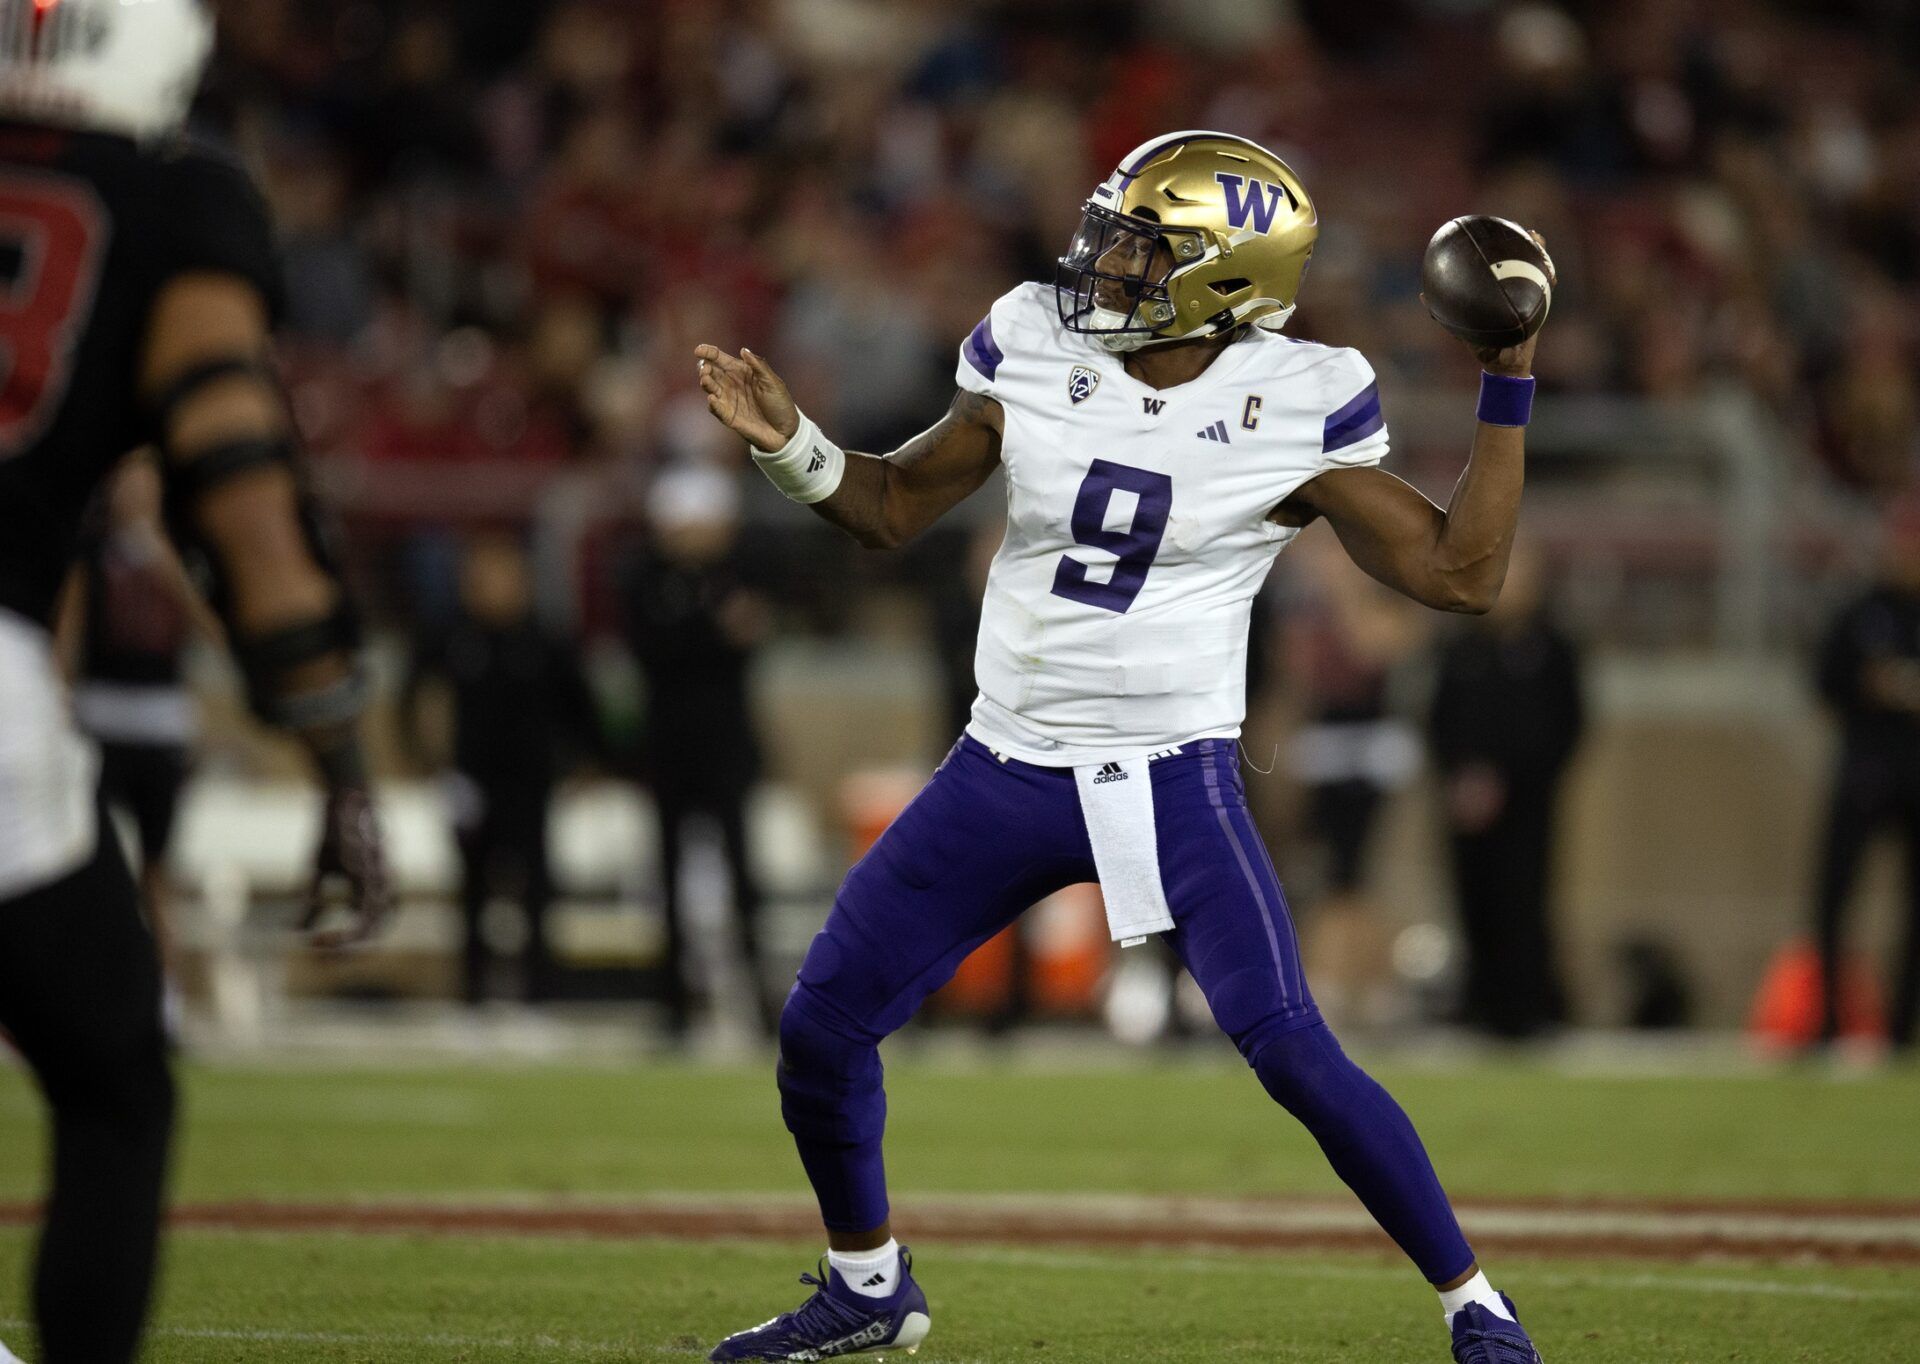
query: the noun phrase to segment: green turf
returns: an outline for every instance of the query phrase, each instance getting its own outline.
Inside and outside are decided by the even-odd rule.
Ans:
[[[613,1193],[658,1190],[800,1190],[800,1175],[779,1117],[770,1066],[721,1070],[673,1066],[586,1068],[189,1069],[185,1080],[187,1127],[177,1187],[182,1198],[310,1197],[492,1191]],[[1441,1074],[1384,1064],[1377,1072],[1411,1112],[1450,1187],[1460,1195],[1592,1195],[1920,1197],[1920,1075],[1908,1072],[1840,1082],[1810,1072],[1731,1078],[1587,1078],[1514,1063]],[[1236,1063],[1181,1067],[1162,1064],[1093,1073],[967,1068],[901,1063],[890,1070],[890,1174],[900,1191],[1331,1192],[1337,1187],[1317,1149]],[[38,1110],[23,1079],[0,1072],[0,1198],[28,1196],[38,1187]]]
[[[795,1304],[811,1247],[194,1233],[175,1237],[148,1364],[464,1361],[620,1360],[694,1363],[711,1340]],[[1047,1252],[972,1247],[929,1251],[920,1262],[936,1326],[919,1359],[927,1364],[1096,1364],[1238,1360],[1261,1364],[1367,1364],[1447,1358],[1433,1297],[1408,1272],[1377,1259]],[[1884,1271],[1665,1267],[1559,1262],[1510,1268],[1503,1276],[1553,1364],[1825,1364],[1909,1361],[1920,1322],[1920,1280]],[[0,1282],[18,1281],[24,1238],[0,1231]],[[0,1293],[0,1330],[18,1347],[30,1338]]]
[[[303,1069],[189,1067],[178,1193],[183,1199],[377,1197],[804,1190],[772,1093],[771,1068],[443,1066]],[[175,1237],[149,1364],[189,1361],[696,1360],[699,1345],[793,1305],[815,1247],[195,1232]],[[1515,1062],[1442,1073],[1386,1063],[1377,1071],[1412,1111],[1456,1193],[1920,1198],[1920,1079],[1911,1072],[1843,1082],[1801,1072],[1733,1078],[1592,1079]],[[1128,1364],[1191,1360],[1334,1364],[1445,1359],[1431,1296],[1404,1267],[1381,1258],[1157,1255],[927,1245],[921,1259],[937,1316],[926,1364]],[[1098,1071],[941,1065],[909,1054],[891,1069],[890,1165],[897,1191],[1323,1192],[1336,1188],[1316,1149],[1235,1063],[1149,1064]],[[1496,1266],[1558,1364],[1920,1360],[1920,1272],[1735,1264],[1707,1267],[1543,1261]],[[41,1114],[22,1078],[0,1073],[0,1200],[37,1191]],[[25,1232],[0,1229],[0,1339],[24,1343]]]

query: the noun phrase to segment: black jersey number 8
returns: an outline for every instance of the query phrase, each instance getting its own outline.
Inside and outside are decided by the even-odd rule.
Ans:
[[[1117,555],[1110,578],[1104,583],[1091,579],[1089,566],[1070,555],[1063,556],[1056,573],[1052,594],[1124,615],[1141,592],[1167,529],[1171,508],[1171,478],[1164,474],[1103,460],[1094,460],[1078,492],[1071,522],[1076,543]],[[1116,491],[1132,492],[1137,500],[1130,526],[1124,532],[1105,529],[1108,510]]]
[[[106,234],[104,215],[95,196],[84,186],[64,178],[8,172],[0,176],[0,244],[16,253],[17,269],[10,283],[0,278],[0,460],[22,453],[42,433],[68,389],[78,343],[87,322],[99,273]]]

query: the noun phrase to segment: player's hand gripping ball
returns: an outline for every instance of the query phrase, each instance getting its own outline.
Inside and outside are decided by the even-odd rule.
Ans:
[[[1553,264],[1538,236],[1510,221],[1485,215],[1459,217],[1442,226],[1429,243],[1423,263],[1422,296],[1432,316],[1443,327],[1479,351],[1496,351],[1519,346],[1534,336],[1546,321],[1556,280]]]

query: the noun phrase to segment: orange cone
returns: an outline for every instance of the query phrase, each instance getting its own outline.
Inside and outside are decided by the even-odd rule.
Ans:
[[[1823,987],[1818,950],[1807,940],[1797,940],[1781,948],[1770,964],[1756,996],[1749,1023],[1749,1035],[1769,1048],[1789,1049],[1807,1046],[1819,1040],[1823,1015]],[[1879,990],[1869,963],[1858,955],[1843,958],[1840,971],[1839,1027],[1842,1038],[1884,1040],[1886,1025]]]

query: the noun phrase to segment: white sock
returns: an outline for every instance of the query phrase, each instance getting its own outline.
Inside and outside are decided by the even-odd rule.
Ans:
[[[1501,1319],[1511,1321],[1515,1320],[1483,1272],[1476,1272],[1472,1279],[1455,1289],[1441,1291],[1439,1295],[1446,1324],[1451,1327],[1454,1316],[1470,1303],[1477,1303]]]
[[[21,1360],[7,1349],[4,1343],[0,1343],[0,1364],[25,1364],[25,1361]]]
[[[885,1245],[871,1251],[847,1252],[828,1250],[828,1264],[850,1290],[864,1296],[883,1299],[891,1296],[898,1290],[901,1274],[900,1246],[896,1240],[890,1239]]]

